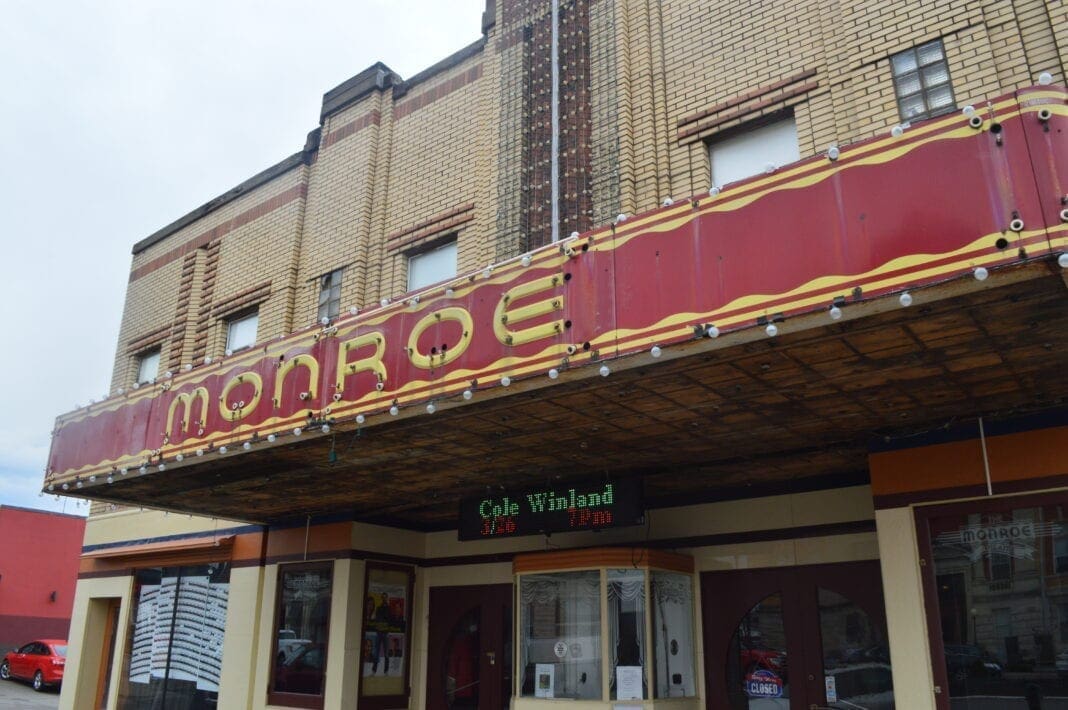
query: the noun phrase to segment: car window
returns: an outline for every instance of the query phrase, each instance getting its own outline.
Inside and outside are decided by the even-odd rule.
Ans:
[[[33,653],[33,648],[34,650],[35,644],[33,643],[29,643],[19,648],[17,652],[21,654],[29,654]]]
[[[67,653],[67,645],[57,645],[52,646],[57,656],[66,657]]]

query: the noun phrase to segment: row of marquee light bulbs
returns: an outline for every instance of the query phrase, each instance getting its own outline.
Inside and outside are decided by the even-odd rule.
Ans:
[[[694,331],[707,338],[718,338],[721,334],[721,329],[714,324],[698,324]],[[842,297],[837,297],[828,309],[828,316],[835,321],[841,319],[843,312],[841,307],[846,300]],[[129,472],[129,467],[121,467],[108,473],[105,479],[108,484],[114,483],[116,474],[125,477]],[[910,292],[904,291],[897,296],[901,307],[910,307],[914,300]],[[985,281],[990,274],[985,267],[977,267],[971,273],[977,281]],[[765,324],[765,332],[768,337],[778,336],[779,330],[775,322]],[[324,435],[331,432],[331,422],[313,423]],[[253,438],[240,444],[243,451],[250,451],[259,437],[255,434]],[[653,345],[648,352],[652,358],[658,358],[663,354],[660,345]],[[1058,255],[1058,265],[1068,270],[1068,252]],[[388,411],[391,416],[399,416],[400,405],[394,400]],[[560,376],[560,370],[554,367],[549,369],[546,374],[550,379],[555,380]],[[460,394],[464,400],[468,401],[474,398],[474,389],[468,388]],[[152,461],[142,462],[138,469],[139,474],[147,474]],[[503,387],[511,386],[512,379],[509,375],[503,375],[498,382]],[[600,376],[607,377],[612,373],[607,364],[602,364],[599,369]],[[167,469],[160,453],[152,452],[161,458],[154,468],[161,472]],[[230,446],[222,445],[216,450],[220,457],[230,452]],[[294,437],[300,437],[305,431],[305,427],[295,427],[291,432]],[[427,414],[433,414],[438,409],[432,400],[426,406]],[[365,423],[367,416],[361,413],[354,418],[358,425]],[[271,432],[265,439],[269,443],[274,443],[279,436]],[[175,463],[181,463],[185,457],[181,452],[174,456]],[[206,452],[202,447],[194,451],[196,457],[203,457]],[[83,480],[77,477],[74,488],[81,489],[84,485]],[[59,486],[62,491],[70,491],[70,483],[64,482]],[[98,476],[92,473],[88,478],[89,483],[96,483]],[[50,492],[55,492],[56,484],[50,482],[46,489]],[[780,323],[784,319],[778,315],[777,319]]]
[[[778,314],[768,323],[766,318],[757,319],[768,337],[777,337],[780,328],[775,324],[785,319]],[[844,297],[836,297],[828,308],[828,316],[835,321],[840,320],[843,314]],[[718,338],[722,330],[714,324],[700,324],[694,327],[696,333],[711,338]],[[973,106],[967,106],[961,111],[973,128],[980,128],[983,123]],[[116,474],[127,477],[130,468],[123,467],[107,473],[105,481],[109,484],[113,483]],[[901,307],[911,307],[914,299],[910,292],[904,291],[897,296]],[[985,281],[990,274],[987,268],[980,266],[971,271],[977,281]],[[1010,231],[1020,233],[1024,228],[1024,222],[1014,215],[1009,226]],[[828,148],[826,155],[829,160],[836,161],[840,156],[840,149],[835,143]],[[1068,269],[1068,251],[1058,254],[1057,262],[1061,268]],[[894,137],[901,137],[908,124],[894,126],[890,133]],[[653,345],[648,352],[652,358],[659,358],[663,352],[659,345]],[[1053,77],[1045,71],[1039,78],[1039,85],[1050,85]],[[391,416],[399,416],[401,407],[395,399],[388,411]],[[556,381],[561,371],[554,366],[545,373],[551,379]],[[524,267],[530,266],[532,258],[529,253],[517,258]],[[606,363],[599,367],[599,375],[607,378],[612,372]],[[241,443],[242,450],[250,451],[259,437]],[[151,459],[139,465],[138,474],[147,474],[151,463]],[[317,425],[323,434],[331,432],[331,423],[325,422]],[[500,386],[509,387],[513,379],[505,374],[499,381]],[[468,388],[461,395],[466,402],[474,397],[474,389]],[[159,471],[166,471],[166,464],[158,452],[152,452],[161,458],[155,467]],[[428,414],[434,414],[438,408],[432,400],[425,407]],[[492,276],[494,265],[489,265],[481,273],[487,279]],[[713,185],[708,194],[714,197],[722,193],[722,188]],[[291,431],[294,437],[300,437],[306,428],[297,426]],[[420,295],[409,298],[407,304],[414,307],[420,302]],[[223,444],[217,450],[218,455],[226,455],[231,448]],[[363,425],[367,416],[361,413],[355,417],[356,424]],[[383,298],[379,305],[384,308],[392,304],[391,298]],[[619,214],[613,224],[621,223],[627,219],[627,215]],[[360,309],[354,306],[349,309],[349,314],[354,316],[360,314]],[[1039,120],[1048,121],[1049,116],[1048,111],[1039,113]],[[1060,213],[1061,220],[1068,222],[1068,208]],[[669,196],[661,203],[666,207],[675,204]],[[274,443],[278,436],[273,433],[266,437],[267,442]],[[175,462],[181,463],[185,457],[180,452],[174,456]],[[197,448],[194,456],[201,457],[205,455],[205,449]],[[79,489],[85,485],[81,478],[76,478],[75,487]],[[330,326],[331,320],[325,317],[319,323],[325,327]],[[87,478],[91,484],[97,482],[97,474],[92,474]],[[47,487],[48,492],[55,492],[56,485],[51,481]],[[63,492],[70,489],[70,483],[64,482],[60,487]],[[574,231],[566,242],[576,239],[581,235]],[[203,359],[205,365],[211,364],[213,360],[209,355]],[[566,245],[561,247],[569,256],[574,255]],[[186,363],[184,371],[191,371],[194,364]],[[168,370],[163,377],[170,379],[174,374]],[[445,296],[451,296],[452,288],[446,287]],[[121,395],[126,392],[120,387],[116,394]],[[769,165],[768,172],[774,172],[775,167]],[[507,265],[508,260],[496,266]],[[228,349],[225,356],[233,355]]]

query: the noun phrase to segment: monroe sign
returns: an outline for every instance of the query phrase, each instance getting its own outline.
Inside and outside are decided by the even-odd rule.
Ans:
[[[833,301],[867,299],[1042,254],[1065,248],[1053,173],[1068,174],[1067,158],[1048,147],[1043,124],[1032,115],[1045,105],[1063,105],[1063,91],[1049,87],[995,100],[989,118],[1000,123],[998,138],[955,115],[915,125],[902,137],[882,138],[844,148],[837,162],[818,157],[733,185],[716,196],[703,195],[600,229],[354,316],[269,342],[57,418],[45,486],[76,480],[91,484],[97,473],[177,461],[213,448],[269,436],[284,436],[312,423],[380,422],[401,411],[422,412],[430,402],[465,404],[473,393],[549,372],[590,366],[593,373],[606,361],[704,336],[711,323],[722,334],[802,313],[824,311]],[[1027,225],[1026,231],[1006,232],[1011,214]],[[1007,234],[1012,248],[994,247]],[[1048,127],[1066,120],[1056,112]]]

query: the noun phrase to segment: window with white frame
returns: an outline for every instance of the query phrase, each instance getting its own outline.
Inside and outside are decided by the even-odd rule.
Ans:
[[[796,122],[792,115],[756,127],[712,143],[709,147],[712,185],[720,186],[762,173],[769,172],[800,159]]]
[[[340,312],[341,289],[343,269],[338,269],[323,275],[319,278],[320,288],[318,303],[317,318],[320,322],[323,318],[332,319],[338,316]]]
[[[919,120],[948,113],[955,109],[955,101],[946,57],[942,40],[938,39],[893,55],[890,59],[894,86],[900,117],[906,121]]]
[[[255,345],[258,325],[258,312],[254,311],[240,316],[233,317],[227,320],[227,337],[226,352],[232,353]]]
[[[136,382],[141,384],[151,382],[155,380],[158,374],[161,356],[161,348],[157,347],[143,352],[138,356],[138,369]]]
[[[410,255],[408,259],[408,282],[407,287],[409,291],[416,290],[446,280],[455,276],[457,272],[457,243],[455,237],[452,240],[434,248],[415,254]]]

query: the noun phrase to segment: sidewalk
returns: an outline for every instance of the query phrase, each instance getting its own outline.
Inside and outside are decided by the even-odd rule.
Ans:
[[[29,684],[10,680],[8,681],[0,681],[0,710],[55,710],[59,704],[59,694],[58,689],[48,688],[45,692],[39,693],[35,692]]]

